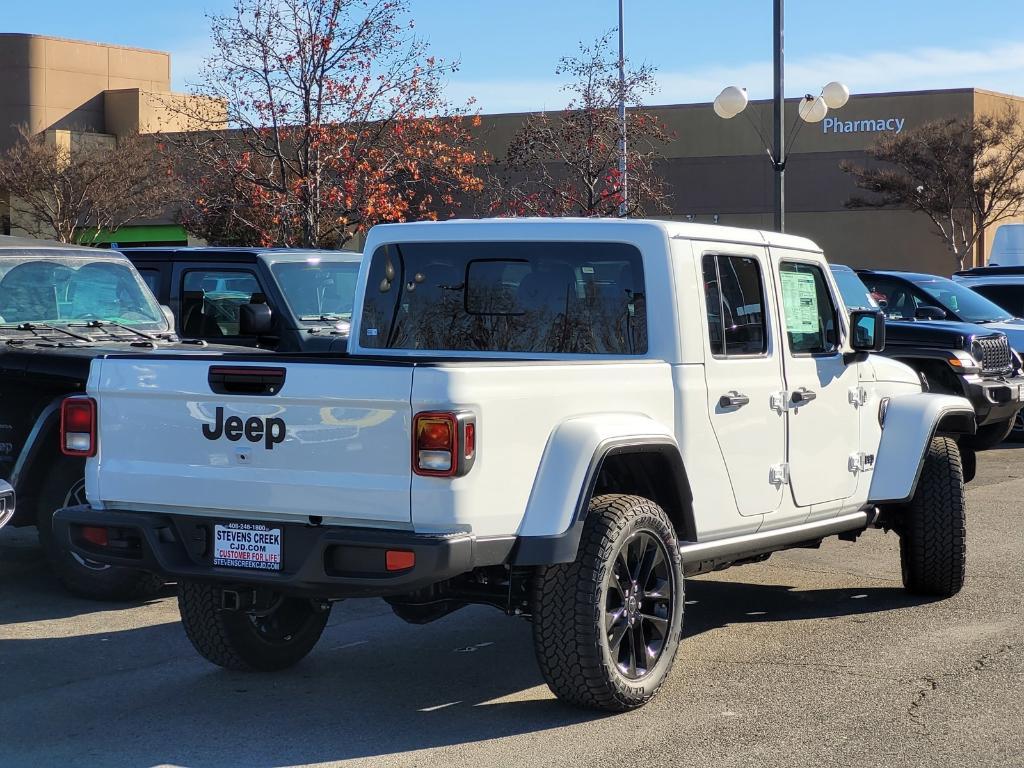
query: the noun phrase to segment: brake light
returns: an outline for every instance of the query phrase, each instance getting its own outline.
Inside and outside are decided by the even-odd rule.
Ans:
[[[421,412],[415,416],[413,424],[413,470],[417,475],[441,477],[461,476],[467,473],[475,460],[476,447],[475,418],[472,414],[449,412]]]
[[[62,453],[69,456],[86,457],[95,457],[97,448],[96,431],[96,401],[90,397],[74,396],[65,399],[61,404],[60,445]]]

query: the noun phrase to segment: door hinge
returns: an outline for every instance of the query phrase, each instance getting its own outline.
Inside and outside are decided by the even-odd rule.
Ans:
[[[869,472],[873,470],[875,459],[875,454],[871,454],[861,452],[850,455],[848,464],[848,468],[850,472],[855,474],[859,472]]]
[[[856,387],[851,387],[848,392],[849,402],[856,407],[864,406],[868,402],[869,394],[866,388],[862,386],[858,386]]]
[[[773,485],[785,485],[789,484],[789,463],[780,463],[782,464],[773,465],[770,469],[770,483]]]
[[[773,393],[770,397],[770,409],[783,413],[786,411],[789,400],[789,393],[785,391]]]

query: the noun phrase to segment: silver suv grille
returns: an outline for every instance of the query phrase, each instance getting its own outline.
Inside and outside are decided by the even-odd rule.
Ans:
[[[1007,336],[1001,335],[979,338],[974,341],[974,354],[981,360],[983,373],[990,374],[1000,374],[1007,373],[1012,370],[1010,349]]]

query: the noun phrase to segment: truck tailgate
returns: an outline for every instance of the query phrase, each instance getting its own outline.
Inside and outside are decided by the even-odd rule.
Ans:
[[[172,360],[111,357],[94,361],[87,392],[98,400],[99,454],[87,470],[87,494],[93,506],[141,510],[190,512],[242,519],[254,512],[267,519],[293,520],[320,516],[326,522],[366,522],[404,526],[410,524],[410,395],[413,367],[385,365],[263,360],[258,363],[179,358]]]

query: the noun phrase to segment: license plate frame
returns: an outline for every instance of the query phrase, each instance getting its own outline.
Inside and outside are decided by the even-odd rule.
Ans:
[[[214,566],[242,570],[273,572],[281,572],[283,564],[283,545],[284,529],[281,525],[276,526],[246,521],[224,521],[215,523],[213,529],[212,554]]]

